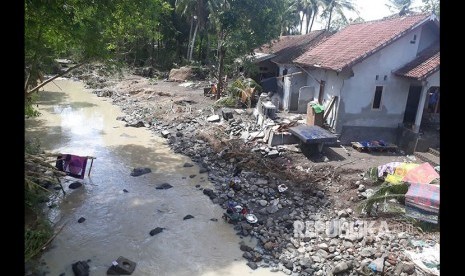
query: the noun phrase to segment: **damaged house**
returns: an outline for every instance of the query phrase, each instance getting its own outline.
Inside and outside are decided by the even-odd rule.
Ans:
[[[332,132],[337,134],[342,144],[354,141],[382,139],[387,142],[396,143],[410,152],[422,146],[424,151],[430,147],[439,148],[439,142],[439,73],[440,56],[439,45],[439,22],[436,16],[430,12],[403,16],[396,15],[379,20],[352,24],[332,35],[322,31],[315,31],[308,34],[291,38],[282,37],[271,46],[265,45],[256,50],[263,86],[267,92],[274,92],[275,104],[282,110],[298,113],[306,113],[308,101],[317,101],[325,107],[324,123]],[[428,141],[419,142],[420,130],[434,129],[435,133]],[[275,85],[264,83],[271,80]]]

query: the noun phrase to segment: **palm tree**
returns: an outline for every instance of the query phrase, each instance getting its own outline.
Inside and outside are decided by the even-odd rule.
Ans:
[[[299,24],[300,19],[299,18],[298,5],[298,1],[301,1],[299,0],[284,0],[283,3],[283,10],[281,14],[281,30],[280,35],[287,35],[298,32],[297,31],[296,29]]]
[[[351,0],[324,0],[325,4],[325,7],[324,14],[328,19],[328,21],[326,29],[329,30],[333,13],[334,12],[336,12],[339,16],[340,14],[341,19],[347,22],[348,21],[344,13],[344,10],[356,12],[358,16],[358,12],[355,7]]]
[[[190,24],[189,41],[187,57],[188,61],[191,61],[192,59],[193,50],[195,46],[195,42],[198,29],[204,29],[208,17],[207,2],[209,0],[176,0],[175,5],[176,9],[181,15],[185,15],[190,18]],[[195,22],[194,30],[192,34],[193,27]]]
[[[412,3],[412,0],[389,0],[389,4],[386,4],[386,5],[392,13],[393,12],[397,12],[402,15],[409,12],[410,11],[410,7]]]
[[[320,7],[324,7],[324,1],[322,0],[311,0],[311,4],[312,10],[313,13],[311,17],[311,22],[309,26],[309,17],[307,20],[307,33],[309,33],[311,31],[314,21],[318,14]]]

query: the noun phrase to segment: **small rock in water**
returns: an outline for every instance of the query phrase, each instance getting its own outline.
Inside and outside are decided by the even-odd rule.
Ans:
[[[191,178],[193,178],[197,175],[194,174],[189,176]]]
[[[72,269],[74,273],[75,276],[89,276],[89,265],[84,261],[79,261],[77,262],[72,264]]]
[[[184,167],[192,167],[195,166],[191,163],[186,162],[183,166]]]
[[[217,221],[219,220],[216,218],[211,218],[210,221],[218,222]]]
[[[195,217],[191,215],[187,215],[182,219],[184,220],[191,219]]]
[[[85,221],[86,219],[84,217],[80,217],[78,220],[78,223],[81,223]]]
[[[200,184],[198,184],[194,186],[197,188],[200,188]]]
[[[258,266],[257,265],[255,262],[247,262],[247,264],[250,268],[254,270],[257,269]]]
[[[78,181],[76,181],[72,183],[69,185],[70,190],[71,189],[76,189],[82,186],[82,183]]]
[[[155,188],[158,189],[169,189],[173,187],[173,186],[167,183],[164,183],[159,185]]]
[[[209,171],[210,170],[204,167],[202,167],[199,169],[199,173],[204,173]]]
[[[152,172],[150,168],[134,168],[130,175],[135,177],[138,176]]]
[[[125,189],[123,189],[123,192],[128,193],[129,191]]]
[[[149,234],[152,236],[153,236],[162,232],[165,228],[159,227],[158,227],[154,229],[152,230],[151,230]]]

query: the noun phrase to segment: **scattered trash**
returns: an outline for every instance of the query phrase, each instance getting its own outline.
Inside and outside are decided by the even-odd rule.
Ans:
[[[281,184],[279,185],[278,186],[278,191],[281,193],[285,192],[288,188],[285,184]]]
[[[115,261],[112,261],[112,265],[107,271],[107,275],[130,275],[134,272],[136,265],[136,263],[128,259],[121,256]]]
[[[253,224],[257,222],[258,222],[258,218],[253,214],[249,214],[245,215],[245,217],[247,221],[248,222]]]
[[[407,155],[406,157],[410,160],[414,162],[416,161],[416,157],[412,155]]]
[[[405,251],[406,257],[412,261],[418,269],[424,271],[422,272],[428,273],[434,275],[440,275],[439,267],[440,269],[440,260],[439,256],[440,248],[439,244],[437,244],[433,247],[429,247],[423,248],[422,252],[418,253],[413,251]]]

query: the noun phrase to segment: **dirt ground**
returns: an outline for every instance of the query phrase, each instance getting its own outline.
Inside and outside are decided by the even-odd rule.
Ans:
[[[416,162],[409,157],[399,152],[360,152],[354,149],[349,145],[343,146],[325,146],[321,154],[316,154],[308,157],[301,153],[290,150],[284,151],[280,157],[273,160],[283,163],[287,167],[299,171],[311,172],[315,176],[313,180],[318,179],[319,188],[323,190],[332,200],[334,209],[349,208],[355,209],[358,204],[357,191],[358,185],[362,184],[369,188],[373,185],[372,181],[364,177],[364,173],[371,167],[376,167],[380,165],[395,161],[402,162]],[[156,80],[134,75],[127,75],[118,81],[115,88],[121,95],[125,95],[133,101],[138,101],[139,105],[150,109],[154,117],[166,122],[181,122],[191,119],[196,113],[204,115],[201,111],[213,114],[213,104],[217,100],[204,96],[203,87],[210,87],[207,81],[200,81],[172,82],[164,80]],[[292,114],[279,112],[277,116],[287,116]],[[298,145],[289,147],[299,151]],[[245,114],[251,114],[253,110],[246,110]]]

